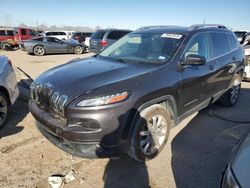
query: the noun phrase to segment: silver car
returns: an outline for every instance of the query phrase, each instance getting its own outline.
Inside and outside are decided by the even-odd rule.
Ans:
[[[0,56],[0,128],[2,128],[2,127],[6,121],[8,116],[9,108],[15,101],[17,98],[19,94],[16,78],[11,62],[8,58],[4,56]]]
[[[41,56],[47,54],[67,53],[70,53],[81,54],[86,51],[86,46],[84,46],[78,43],[78,41],[71,39],[67,41],[63,41],[58,39],[54,37],[37,37],[25,41],[21,44],[21,48],[25,50],[29,53],[34,54],[38,56]]]

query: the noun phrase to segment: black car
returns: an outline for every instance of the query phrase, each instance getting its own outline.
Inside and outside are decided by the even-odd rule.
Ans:
[[[86,38],[88,38],[93,34],[90,32],[74,32],[71,38],[76,39],[74,40],[78,40],[79,44],[80,43],[86,44],[84,43]]]
[[[50,70],[38,77],[31,86],[31,99],[29,103],[30,110],[37,121],[37,127],[46,138],[63,150],[74,155],[84,157],[118,157],[127,152],[135,160],[142,161],[153,158],[159,154],[168,140],[170,129],[179,124],[184,118],[218,100],[225,106],[233,106],[239,97],[241,80],[244,69],[244,57],[243,50],[233,33],[223,26],[219,25],[196,25],[189,27],[175,27],[171,26],[149,27],[132,32],[116,42],[101,53],[89,58],[73,61]]]
[[[115,29],[107,29],[103,30],[101,29],[99,30],[98,30],[94,33],[91,36],[89,42],[89,51],[94,53],[98,53],[100,52],[115,42],[121,38],[125,35],[131,32],[131,30]]]

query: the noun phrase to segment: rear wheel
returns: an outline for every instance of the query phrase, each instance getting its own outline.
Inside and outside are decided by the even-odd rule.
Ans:
[[[171,120],[169,112],[162,106],[158,104],[155,104],[141,112],[134,129],[131,138],[128,150],[128,155],[135,160],[142,162],[146,160],[152,159],[158,155],[164,147],[167,141],[169,136]]]
[[[38,56],[43,56],[45,53],[45,48],[43,46],[39,45],[38,45],[34,47],[33,53]]]
[[[237,74],[232,87],[225,93],[222,96],[219,100],[218,102],[222,105],[227,107],[231,107],[234,106],[239,98],[241,87],[241,76]]]
[[[0,128],[2,128],[5,123],[7,119],[9,109],[7,97],[1,92],[0,93]]]
[[[76,46],[74,49],[74,53],[77,54],[82,54],[83,52],[83,50],[81,46]]]

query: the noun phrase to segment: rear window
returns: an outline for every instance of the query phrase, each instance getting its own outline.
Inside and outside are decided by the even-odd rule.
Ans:
[[[26,29],[21,29],[21,35],[27,35]]]
[[[105,33],[106,32],[102,30],[98,30],[100,31],[95,31],[97,32],[93,33],[91,37],[95,39],[102,39]]]
[[[108,35],[107,37],[108,39],[117,40],[124,36],[125,35],[129,33],[129,31],[111,31]]]
[[[0,30],[0,36],[6,36],[5,31],[6,30]]]
[[[227,34],[227,36],[229,44],[230,49],[232,50],[236,48],[237,48],[238,44],[238,43],[235,38],[236,37],[231,36],[233,35]]]
[[[229,52],[230,50],[227,37],[226,34],[222,33],[211,33],[211,37],[213,48],[212,47],[213,53],[213,57],[216,57],[224,54]]]

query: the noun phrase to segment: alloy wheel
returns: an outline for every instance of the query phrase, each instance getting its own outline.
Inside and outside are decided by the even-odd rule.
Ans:
[[[155,115],[149,120],[143,129],[139,134],[140,136],[140,146],[141,150],[145,155],[149,155],[153,154],[158,151],[158,150],[162,145],[164,142],[166,136],[167,130],[167,122],[165,118],[161,115]]]

